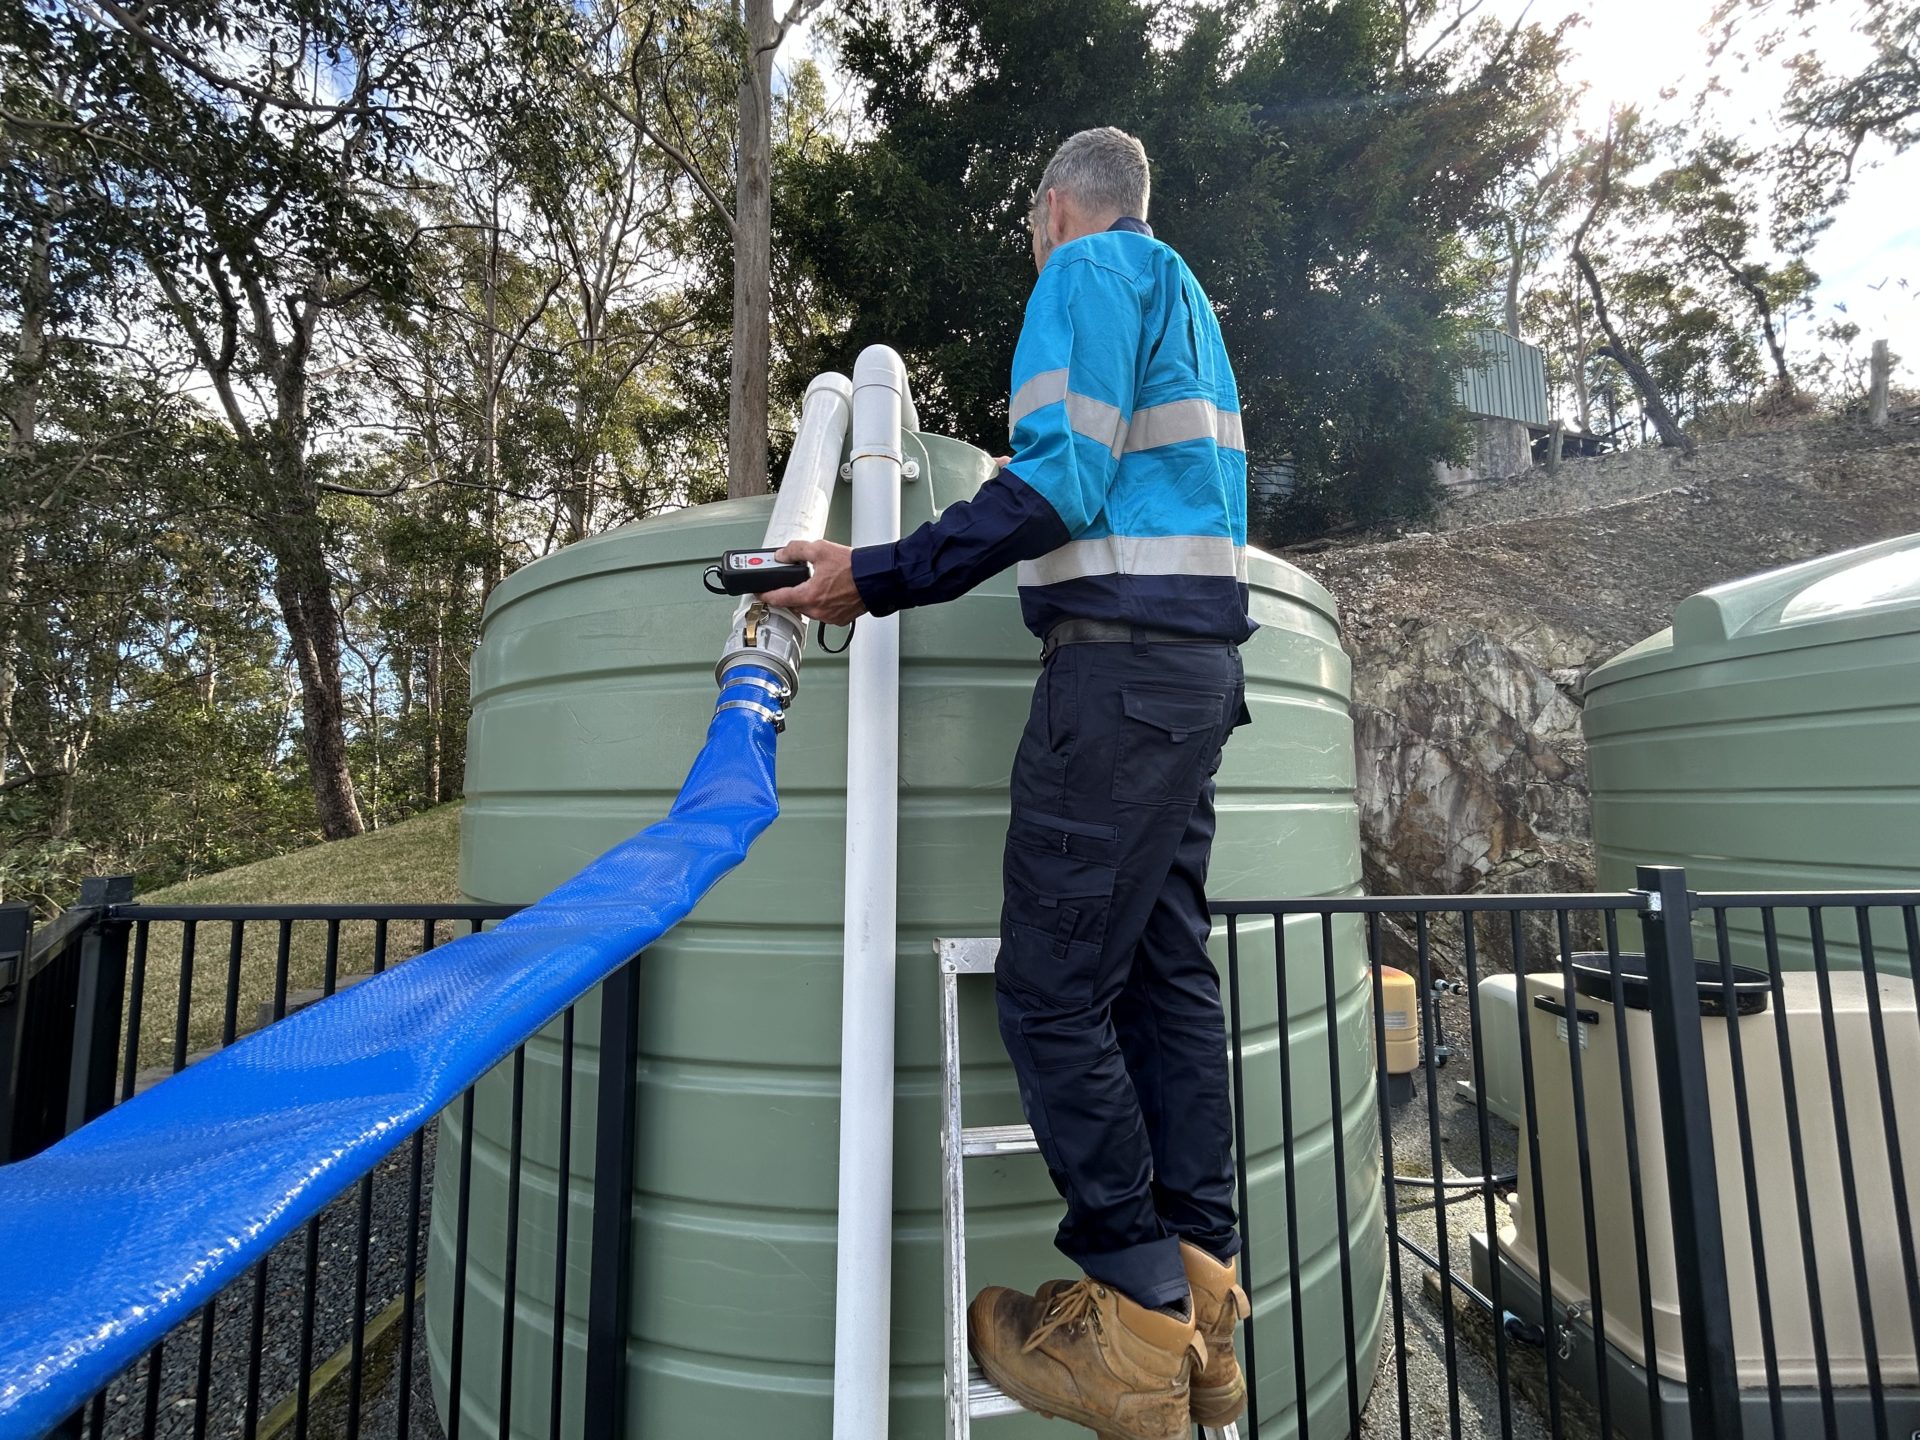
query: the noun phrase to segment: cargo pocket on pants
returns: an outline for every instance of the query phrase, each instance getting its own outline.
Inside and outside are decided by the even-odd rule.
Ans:
[[[1112,799],[1124,803],[1159,804],[1171,801],[1190,802],[1196,797],[1202,768],[1216,756],[1226,696],[1217,692],[1124,687],[1121,691],[1122,723],[1112,786]]]
[[[1119,835],[1116,826],[1066,820],[1022,809],[1015,812],[1009,832],[1003,866],[1005,942],[998,967],[1004,981],[1052,1001],[1078,1004],[1087,1001],[1096,985],[1115,882],[1116,866],[1108,856]]]

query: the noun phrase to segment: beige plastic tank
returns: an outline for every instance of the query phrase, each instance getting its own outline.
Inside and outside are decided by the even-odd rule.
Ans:
[[[1835,1126],[1837,1108],[1848,1130],[1881,1381],[1887,1388],[1918,1382],[1864,980],[1859,971],[1839,971],[1830,979],[1843,1101],[1831,1082],[1816,974],[1784,974],[1785,1014],[1831,1380],[1836,1387],[1863,1385],[1868,1379]],[[1605,1333],[1636,1364],[1644,1355],[1617,1027],[1624,1025],[1645,1215],[1648,1274],[1658,1369],[1666,1380],[1684,1377],[1673,1228],[1649,1010],[1610,1003],[1611,984],[1602,978],[1576,997]],[[1523,1116],[1518,1201],[1500,1243],[1517,1266],[1537,1280],[1540,1268],[1535,1216],[1543,1213],[1556,1305],[1588,1307],[1592,1297],[1587,1256],[1563,980],[1555,974],[1525,976],[1524,1022],[1528,1025],[1539,1130],[1540,1185],[1530,1172]],[[1803,1242],[1790,1153],[1777,1022],[1770,1004],[1738,1020],[1754,1151],[1761,1237],[1782,1386],[1818,1384]],[[1726,1018],[1702,1018],[1714,1139],[1739,1379],[1743,1387],[1764,1388],[1767,1377]],[[1920,1214],[1920,1022],[1911,981],[1882,974],[1879,993],[1911,1213]]]

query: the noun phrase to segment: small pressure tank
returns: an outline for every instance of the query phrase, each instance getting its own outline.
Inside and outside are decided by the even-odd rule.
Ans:
[[[1671,626],[1594,670],[1586,682],[1583,724],[1589,747],[1595,848],[1601,888],[1628,888],[1638,864],[1683,865],[1694,890],[1920,889],[1920,536],[1914,534],[1715,587],[1681,601]],[[1812,965],[1810,929],[1805,910],[1780,912],[1781,960],[1789,969]],[[1764,970],[1767,960],[1757,911],[1731,914],[1734,960]],[[1875,934],[1877,964],[1906,972],[1906,942],[1895,912]],[[1860,962],[1851,915],[1829,915],[1830,954],[1845,964]],[[1709,929],[1695,943],[1713,946]]]
[[[1420,1064],[1419,1002],[1414,978],[1404,971],[1384,964],[1379,966],[1380,986],[1381,1030],[1385,1038],[1384,1062],[1389,1081],[1389,1097],[1394,1104],[1402,1103],[1412,1095],[1411,1076]]]
[[[628,1433],[822,1440],[831,1433],[847,663],[813,648],[776,759],[782,812],[744,864],[642,960]],[[494,591],[476,656],[460,874],[463,891],[483,901],[529,902],[669,808],[712,713],[713,667],[733,604],[704,593],[699,575],[724,549],[759,545],[772,502],[762,498],[698,506],[600,535],[522,569]],[[1010,766],[1038,670],[1039,642],[1023,628],[1011,572],[954,602],[902,617],[898,998],[892,1433],[896,1440],[935,1440],[942,1432],[940,1185],[935,938],[997,935]],[[1253,722],[1226,749],[1210,889],[1219,898],[1357,894],[1361,880],[1347,659],[1327,592],[1281,560],[1255,553],[1248,564],[1258,633],[1244,649]],[[1357,918],[1337,924],[1331,1024],[1317,918],[1288,922],[1287,981],[1304,1336],[1315,1440],[1347,1435],[1335,1195],[1343,1187],[1352,1260],[1352,1316],[1363,1384],[1371,1376],[1384,1294],[1385,1252],[1369,976]],[[546,1436],[552,1347],[560,1047],[557,1026],[528,1044],[511,1417],[497,1413],[511,1084],[503,1071],[481,1083],[474,1110],[461,1436]],[[1288,1271],[1272,923],[1245,922],[1239,936],[1252,1200],[1248,1242],[1257,1312],[1263,1435],[1295,1434],[1292,1292]],[[1062,1208],[1037,1157],[971,1161],[967,1182],[970,1279],[1030,1287],[1064,1269],[1050,1242]],[[577,1014],[566,1292],[565,1431],[578,1432],[590,1274],[596,999]],[[430,1242],[428,1328],[436,1399],[446,1413],[460,1129],[458,1106],[441,1123]],[[1014,1123],[1019,1101],[995,1025],[990,981],[961,982],[967,1123]],[[908,435],[904,450],[920,469],[902,495],[908,530],[973,492],[993,471],[983,452],[936,436]],[[1026,1416],[991,1422],[1009,1440],[1048,1440],[1061,1426]],[[1333,1124],[1343,1127],[1345,1174],[1333,1170]],[[847,535],[845,486],[827,534]]]

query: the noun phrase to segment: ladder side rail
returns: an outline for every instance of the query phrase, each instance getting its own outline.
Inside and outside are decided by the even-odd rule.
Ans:
[[[946,1284],[943,1300],[946,1354],[944,1389],[947,1440],[969,1440],[968,1350],[965,1331],[966,1295],[964,1224],[964,1178],[958,1006],[958,974],[940,955],[940,1017],[943,1193],[942,1220]]]

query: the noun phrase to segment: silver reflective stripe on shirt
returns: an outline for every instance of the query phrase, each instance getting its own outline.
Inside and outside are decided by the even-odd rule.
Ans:
[[[1063,400],[1067,393],[1068,369],[1062,368],[1035,374],[1011,396],[1009,416],[1010,432],[1029,414],[1047,405]]]
[[[1205,576],[1246,580],[1248,572],[1245,550],[1224,536],[1112,537],[1073,541],[1036,560],[1019,564],[1016,582],[1022,586],[1044,586],[1071,580],[1116,574]]]
[[[1022,420],[1045,406],[1064,401],[1069,426],[1072,431],[1101,445],[1117,456],[1121,451],[1125,430],[1124,417],[1117,407],[1091,397],[1069,391],[1067,387],[1069,373],[1065,368],[1035,374],[1010,399],[1010,435]]]
[[[1193,398],[1141,409],[1134,414],[1125,438],[1124,451],[1135,452],[1196,439],[1214,439],[1222,449],[1245,450],[1239,412],[1222,411],[1205,399]]]

